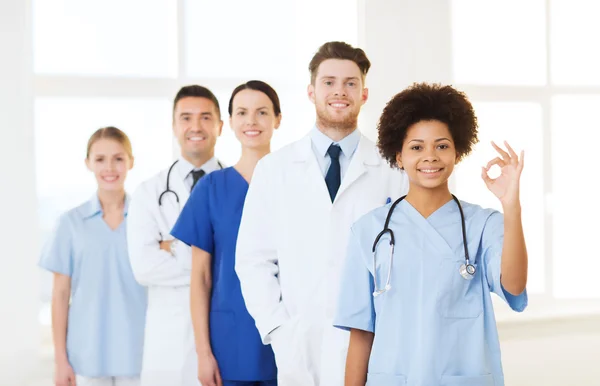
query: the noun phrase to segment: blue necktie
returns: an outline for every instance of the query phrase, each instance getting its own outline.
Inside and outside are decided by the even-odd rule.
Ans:
[[[339,158],[341,149],[338,145],[331,144],[327,152],[331,159],[331,164],[329,168],[325,177],[325,181],[328,189],[331,200],[333,202],[338,191],[341,181],[341,174]]]

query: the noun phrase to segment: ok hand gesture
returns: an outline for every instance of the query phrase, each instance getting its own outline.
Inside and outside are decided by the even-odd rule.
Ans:
[[[503,207],[515,205],[519,205],[519,198],[520,178],[524,163],[524,151],[521,151],[520,158],[506,141],[504,143],[508,151],[507,152],[492,142],[492,145],[500,155],[489,162],[486,166],[482,168],[482,177],[487,187],[501,202]],[[498,165],[501,170],[501,175],[494,179],[489,177],[488,172],[493,165]]]

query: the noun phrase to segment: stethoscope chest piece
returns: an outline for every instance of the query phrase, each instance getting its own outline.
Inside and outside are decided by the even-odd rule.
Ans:
[[[475,277],[476,270],[475,266],[469,263],[462,263],[460,267],[459,272],[462,277],[466,280],[471,280]]]
[[[391,285],[390,284],[386,284],[384,288],[380,290],[376,290],[373,292],[373,296],[376,297],[390,290],[391,289]]]

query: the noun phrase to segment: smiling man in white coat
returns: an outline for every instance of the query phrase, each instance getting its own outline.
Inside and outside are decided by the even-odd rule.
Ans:
[[[148,287],[148,300],[141,381],[141,386],[199,386],[197,379],[195,348],[190,311],[190,299],[191,249],[171,237],[170,233],[195,184],[202,176],[222,167],[213,154],[217,138],[222,132],[222,123],[218,101],[211,91],[201,86],[193,85],[182,88],[175,97],[173,111],[173,132],[180,146],[181,154],[175,162],[152,178],[142,183],[133,195],[129,209],[127,226],[128,248],[134,276],[140,284]]]
[[[276,357],[279,386],[341,386],[344,382],[344,368],[350,334],[332,327],[339,284],[340,271],[344,260],[350,227],[360,216],[404,194],[408,186],[402,172],[390,169],[380,156],[373,142],[362,135],[357,127],[358,115],[369,94],[364,81],[371,65],[364,51],[342,42],[329,42],[320,47],[309,64],[311,80],[307,94],[316,107],[316,124],[307,136],[263,158],[257,166],[246,198],[236,251],[236,271],[240,279],[244,299],[265,344],[271,344]]]

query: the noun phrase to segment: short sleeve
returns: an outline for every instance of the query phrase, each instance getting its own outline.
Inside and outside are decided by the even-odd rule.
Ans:
[[[528,298],[526,289],[520,294],[516,296],[511,294],[502,287],[501,280],[501,264],[504,233],[504,226],[503,215],[499,212],[495,212],[489,216],[484,227],[482,238],[482,254],[486,272],[486,278],[491,292],[495,293],[499,296],[515,311],[520,312],[524,310],[528,303]]]
[[[190,246],[194,246],[203,250],[208,253],[213,254],[214,250],[214,232],[210,214],[210,200],[211,174],[201,179],[192,191],[190,197],[184,206],[171,232],[172,236]]]
[[[72,276],[73,270],[73,255],[72,230],[68,214],[65,214],[60,217],[50,238],[44,247],[39,262],[39,266],[48,271],[68,276]]]
[[[372,293],[374,289],[372,276],[366,266],[359,240],[354,231],[355,230],[351,230],[348,244],[347,253],[342,273],[337,305],[336,314],[334,320],[334,326],[344,330],[357,329],[370,332],[374,332],[375,322],[375,313]]]

